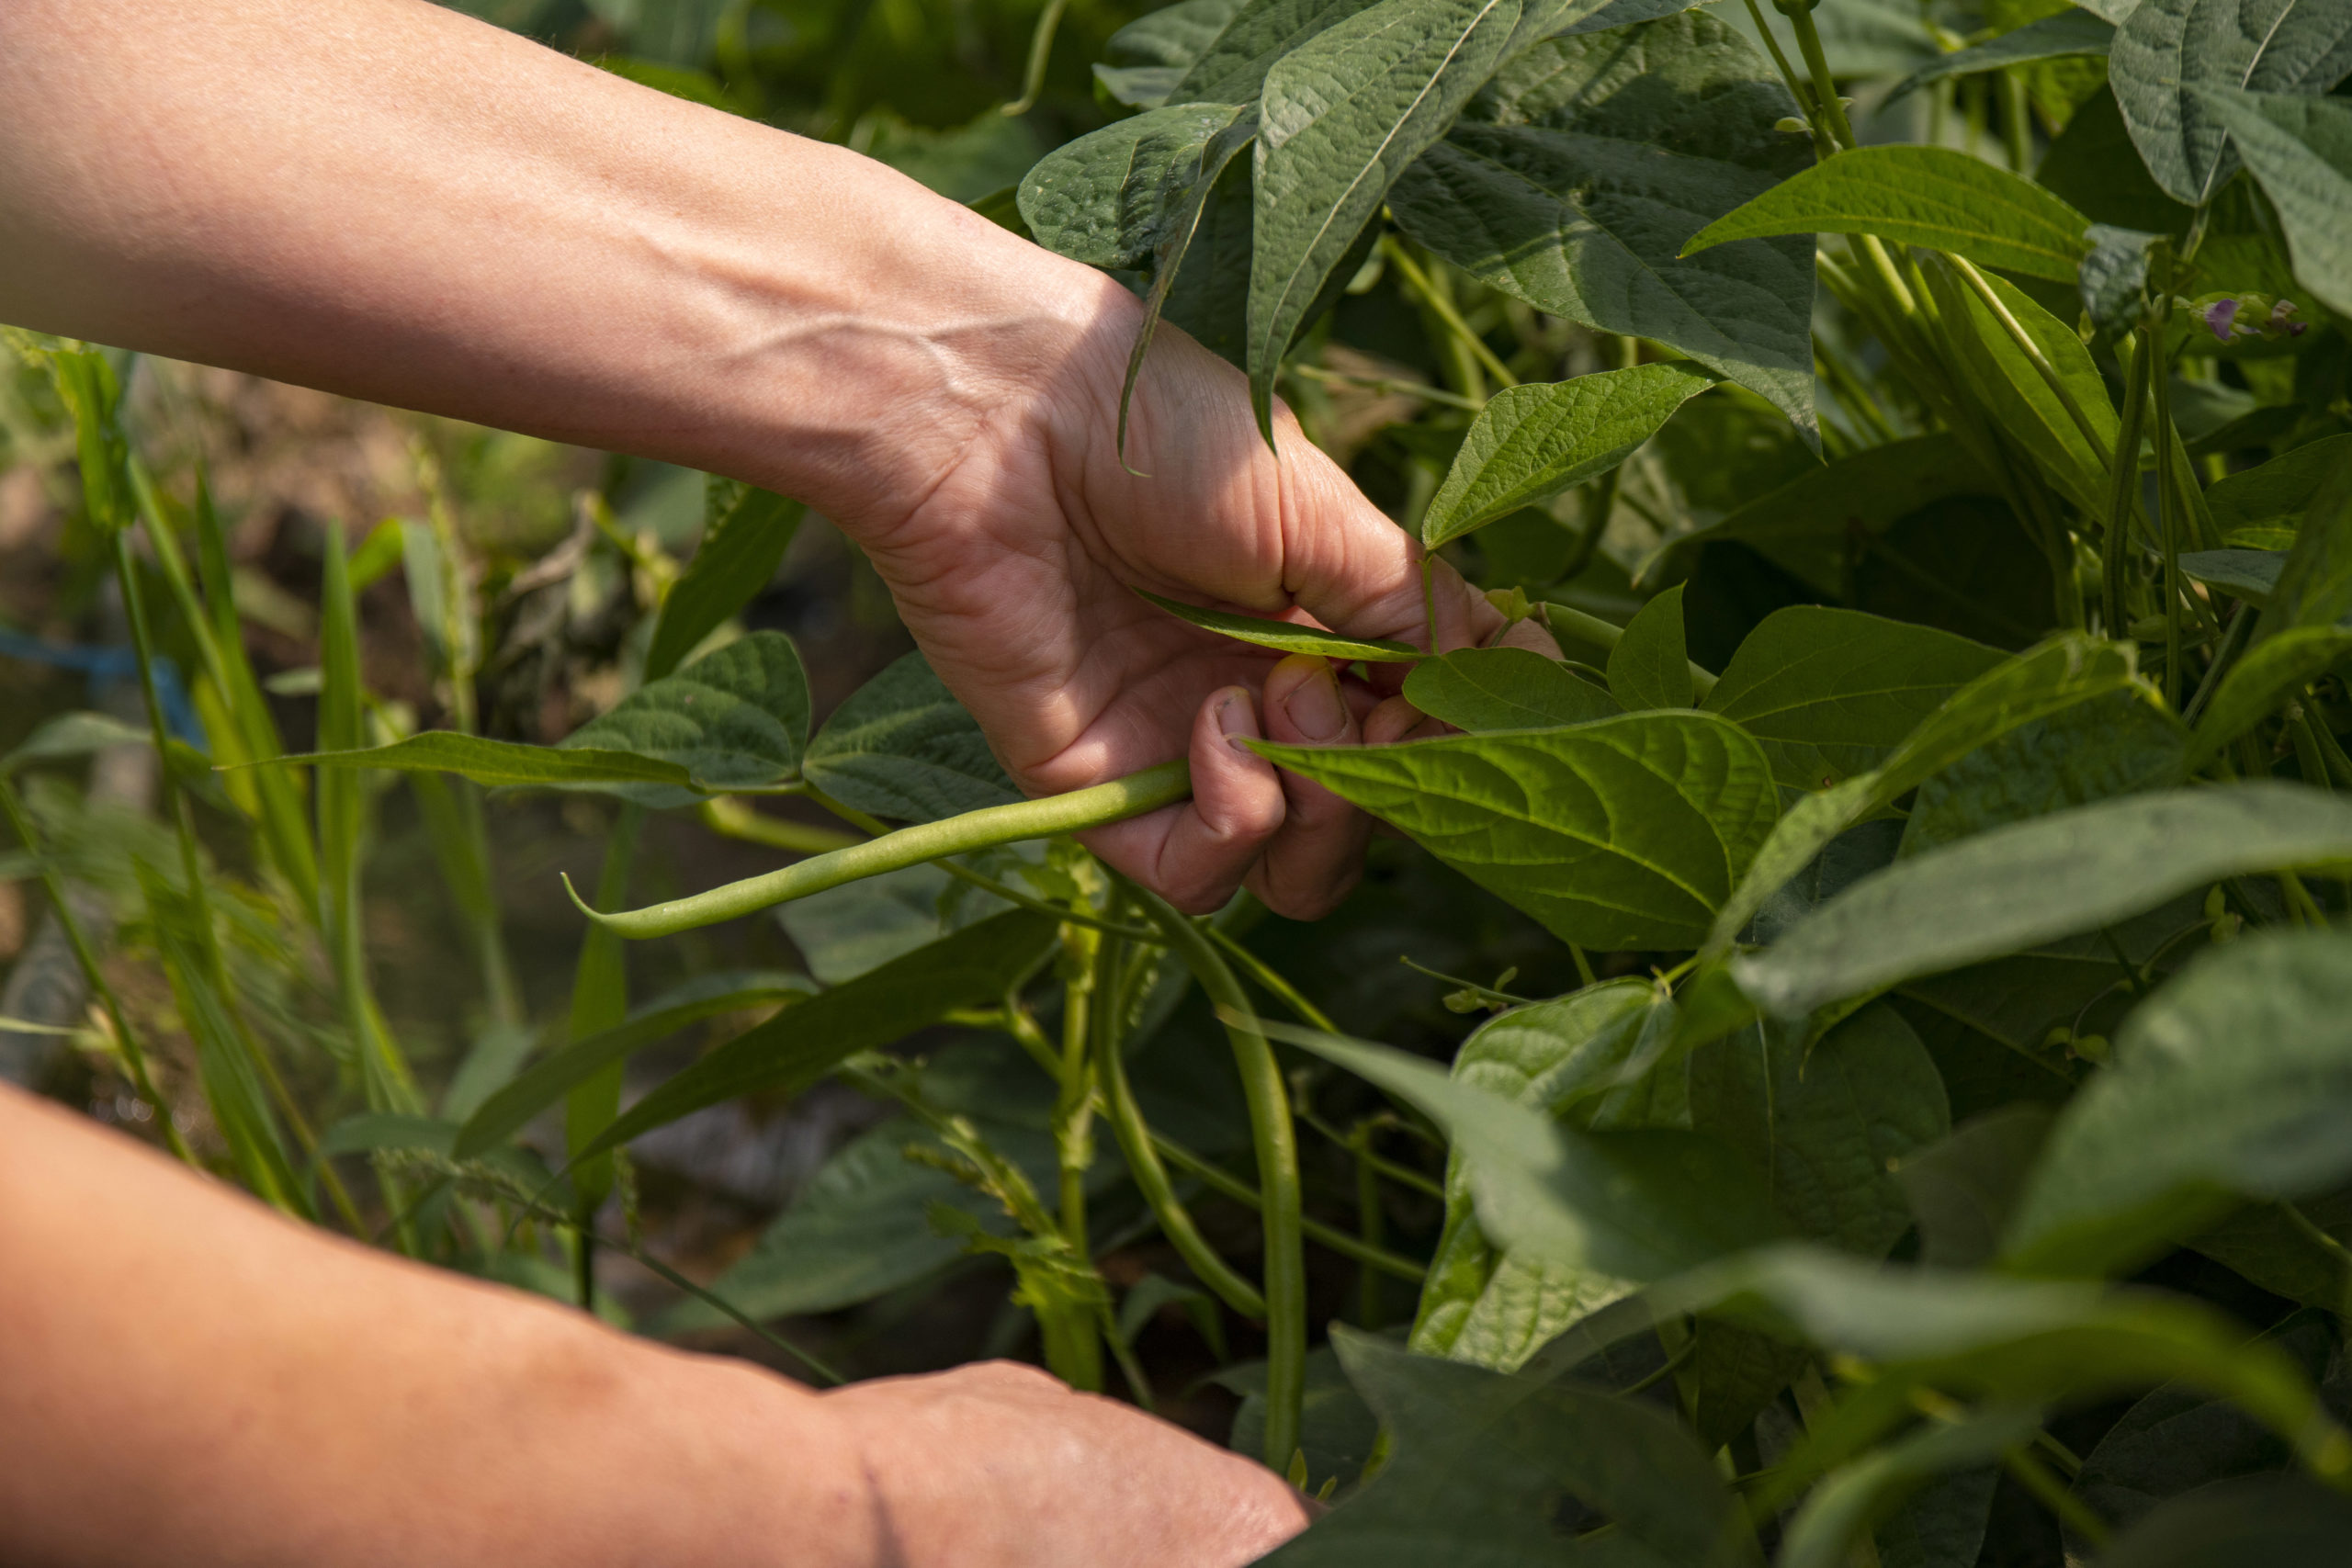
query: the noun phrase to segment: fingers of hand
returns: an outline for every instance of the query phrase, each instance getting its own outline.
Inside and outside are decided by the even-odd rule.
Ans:
[[[1189,745],[1193,798],[1185,805],[1082,836],[1088,847],[1189,914],[1209,913],[1224,905],[1283,822],[1287,809],[1283,784],[1273,766],[1241,744],[1263,735],[1255,701],[1246,687],[1227,686],[1211,694],[1197,712]]]
[[[1279,782],[1289,805],[1281,830],[1272,837],[1249,884],[1272,909],[1295,919],[1315,919],[1335,908],[1358,878],[1369,822],[1339,796],[1295,774],[1283,773]],[[1268,675],[1265,687],[1266,723],[1271,739],[1311,745],[1353,745],[1364,739],[1361,719],[1328,660],[1311,655],[1295,655],[1280,661]]]

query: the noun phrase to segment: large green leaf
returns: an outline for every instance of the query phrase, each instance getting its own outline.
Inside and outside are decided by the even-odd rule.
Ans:
[[[2237,1196],[2290,1200],[2335,1186],[2352,1174],[2352,937],[2312,931],[2248,938],[2207,954],[2132,1014],[2117,1040],[2112,1065],[2096,1076],[2062,1115],[2006,1237],[2005,1254],[2020,1267],[2044,1271],[2098,1273],[2130,1266],[2220,1217]]]
[[[1681,244],[1698,228],[1756,197],[1810,160],[1805,143],[1773,128],[1795,108],[1768,61],[1705,11],[1691,11],[1616,31],[1548,39],[1510,61],[1447,136],[1408,171],[1389,197],[1396,220],[1413,237],[1490,285],[1544,310],[1597,329],[1660,342],[1773,401],[1804,430],[1814,428],[1810,322],[1815,275],[1809,241],[1761,240],[1679,260]]]
[[[1375,5],[1378,0],[1252,0],[1239,8],[1193,60],[1169,96],[1175,102],[1245,103],[1260,96],[1269,70],[1277,60],[1320,32]]]
[[[2143,0],[2120,26],[2109,57],[2109,83],[2125,125],[2155,182],[2172,198],[2194,207],[2211,201],[2238,165],[2228,130],[2198,95],[2199,88],[2242,88],[2260,93],[2324,94],[2352,68],[2352,17],[2330,0]]]
[[[1849,599],[1858,548],[1932,503],[1956,497],[1995,497],[1997,489],[1950,433],[1935,433],[1863,448],[1823,466],[1812,467],[1787,482],[1739,505],[1718,522],[1671,540],[1659,554],[1682,553],[1713,540],[1734,541],[1755,549],[1826,597]],[[1645,580],[1657,571],[1655,558],[1641,570]]]
[[[1248,367],[1261,425],[1270,435],[1272,380],[1293,336],[1408,164],[1446,132],[1463,106],[1498,66],[1520,17],[1520,0],[1384,0],[1283,53],[1265,74],[1254,182],[1255,244],[1248,312]]]
[[[1397,827],[1469,877],[1537,919],[1561,939],[1599,950],[1688,947],[1702,935],[1771,827],[1778,803],[1768,765],[1757,743],[1735,726],[1707,714],[1661,711],[1607,719],[1563,729],[1442,739],[1374,748],[1318,749],[1261,743],[1258,750]]]
[[[1262,1561],[1271,1568],[1531,1568],[1534,1564],[1590,1564],[1592,1568],[1729,1568],[1760,1562],[1744,1520],[1706,1453],[1675,1420],[1654,1408],[1557,1377],[1509,1377],[1476,1366],[1410,1354],[1373,1335],[1338,1326],[1332,1341],[1352,1382],[1395,1439],[1396,1454],[1371,1483],[1318,1524]]]
[[[842,702],[808,747],[802,767],[808,781],[842,803],[877,817],[922,822],[1023,799],[996,761],[976,720],[943,684],[920,653],[909,653],[891,664]]]
[[[2006,661],[1962,687],[1914,730],[1878,770],[1849,778],[1799,801],[1782,816],[1730,901],[1719,915],[1709,939],[1710,950],[1724,949],[1774,894],[1844,831],[1982,746],[2038,719],[2109,692],[2140,685],[2134,647],[2064,633]]]
[[[1741,239],[1828,232],[1867,234],[1924,248],[1951,252],[1987,266],[2073,284],[2088,245],[2083,235],[2089,220],[2057,197],[2017,175],[1956,150],[1921,145],[1883,145],[1853,149],[1796,175],[1692,235],[1683,249],[1686,255]]]
[[[1853,1543],[1891,1514],[1905,1496],[1933,1479],[1954,1471],[1982,1475],[1984,1463],[2030,1441],[2041,1427],[2041,1411],[2031,1405],[1997,1405],[1949,1425],[1933,1423],[1867,1455],[1824,1479],[1789,1522],[1778,1562],[1781,1568],[1843,1568],[1853,1562]],[[1975,1509],[1973,1538],[1979,1546],[1939,1562],[1938,1568],[1974,1568],[1992,1489],[1989,1483],[1972,1490]]]
[[[1612,694],[1629,710],[1678,709],[1691,707],[1694,701],[1693,681],[1688,656],[1682,609],[1683,585],[1679,584],[1647,602],[1634,616],[1609,655],[1607,670]]]
[[[1064,145],[1036,163],[1020,186],[1021,211],[1039,243],[1066,256],[1103,268],[1140,267],[1153,254],[1202,173],[1204,151],[1244,112],[1238,107],[1188,102],[1148,110]]]
[[[2008,826],[1911,858],[1859,883],[1764,953],[1736,963],[1735,976],[1758,1003],[1784,1015],[2105,925],[2225,876],[2303,866],[2352,864],[2352,806],[2304,785],[2252,783],[2137,795]]]
[[[1421,522],[1424,546],[1434,547],[1615,468],[1661,426],[1684,402],[1714,383],[1713,378],[1687,364],[1664,363],[1577,377],[1567,381],[1522,385],[1499,391],[1477,416]]]
[[[1903,1157],[1947,1134],[1951,1122],[1942,1081],[1917,1034],[1894,1009],[1881,1002],[1844,1021],[1815,1043],[1802,1029],[1767,1020],[1700,1049],[1690,1058],[1690,1112],[1693,1130],[1722,1139],[1763,1174],[1768,1198],[1800,1231],[1864,1257],[1882,1258],[1912,1223],[1908,1207],[1892,1172]]]
[[[2027,23],[1984,42],[1952,52],[1912,73],[1893,89],[1885,101],[1890,103],[1936,81],[2046,60],[2087,55],[2105,56],[2113,42],[2115,25],[2085,10],[2070,8]]]
[[[1457,1081],[1555,1114],[1578,1126],[1614,1128],[1676,1124],[1657,1118],[1653,1096],[1634,1092],[1645,1087],[1629,1077],[1671,1032],[1674,1006],[1649,982],[1628,978],[1501,1013],[1473,1033],[1457,1053],[1452,1075]],[[1467,1166],[1457,1150],[1447,1164],[1445,1224],[1425,1283],[1410,1341],[1412,1348],[1510,1371],[1576,1321],[1631,1291],[1630,1282],[1589,1269],[1517,1260],[1493,1244],[1477,1223]]]
[[[1418,1108],[1442,1130],[1468,1169],[1478,1224],[1498,1245],[1549,1265],[1639,1282],[1661,1279],[1780,1235],[1784,1227],[1758,1191],[1754,1170],[1717,1141],[1674,1130],[1588,1132],[1547,1117],[1532,1108],[1454,1079],[1428,1060],[1388,1047],[1291,1026],[1267,1024],[1270,1035],[1322,1057]]]
[[[2345,1304],[2346,1280],[2340,1250],[2352,1241],[2352,1187],[2295,1202],[2292,1206],[2271,1203],[2250,1204],[2236,1211],[2220,1224],[2190,1237],[2188,1245],[2273,1294],[2333,1313]],[[2352,1417],[2352,1408],[2339,1413]]]
[[[1623,709],[1607,691],[1572,673],[1559,661],[1524,649],[1499,647],[1459,650],[1417,663],[1408,676],[1402,693],[1420,712],[1469,733],[1553,728],[1611,716]]]
[[[2232,1477],[2280,1469],[2292,1461],[2287,1445],[2244,1413],[2194,1387],[2166,1386],[2146,1394],[2116,1422],[2085,1458],[2072,1491],[2117,1530],[2133,1526],[2172,1497]],[[2336,1340],[2324,1314],[2309,1311],[2294,1313],[2262,1337],[2292,1359],[2313,1383],[2323,1382]],[[2267,1556],[2239,1561],[2277,1562]]]
[[[2246,1340],[2240,1325],[2200,1302],[2148,1290],[2110,1291],[2086,1283],[2015,1280],[1985,1272],[1894,1269],[1804,1246],[1781,1246],[1730,1258],[1650,1293],[1655,1310],[1697,1310],[1730,1315],[1874,1364],[1871,1381],[1856,1387],[1813,1433],[1804,1456],[1815,1462],[1836,1462],[1917,1413],[1909,1396],[1922,1386],[1950,1396],[2039,1405],[2152,1386],[2177,1379],[2233,1401],[2289,1439],[2305,1461],[2333,1475],[2352,1474],[2352,1442],[2326,1417],[2298,1365],[2274,1346]]]
[[[1097,83],[1119,103],[1153,108],[1168,101],[1187,72],[1201,59],[1242,8],[1241,0],[1181,0],[1148,13],[1114,33],[1104,45],[1104,60],[1093,67]]]
[[[671,676],[649,683],[566,739],[562,746],[630,753],[678,764],[693,776],[697,792],[772,786],[797,778],[808,737],[811,705],[805,671],[788,637],[763,630],[725,645]],[[618,792],[656,807],[683,804],[693,796],[675,790],[623,787]]]
[[[2191,90],[2194,100],[2225,130],[2276,208],[2292,260],[2295,278],[2323,303],[2341,313],[2352,313],[2352,109],[2336,98],[2248,93],[2219,85]]]
[[[1926,274],[1946,323],[1945,338],[1956,352],[1962,373],[1974,388],[1977,401],[2030,456],[2039,469],[2086,515],[2098,515],[2107,502],[2108,455],[2117,442],[2119,422],[2100,374],[2076,333],[1998,276],[1987,279],[1993,291],[2066,386],[2100,444],[2096,447],[1983,299],[1956,276],[1938,266]]]
[[[886,1046],[957,1010],[992,1003],[1050,950],[1055,928],[1047,918],[1017,908],[990,918],[789,1008],[717,1048],[640,1100],[573,1157],[582,1161],[709,1105],[754,1092],[794,1093],[805,1089],[855,1052]]]
[[[1975,1268],[1995,1258],[2030,1167],[2047,1139],[2053,1113],[2047,1105],[2024,1100],[1967,1122],[1938,1144],[1917,1150],[1902,1160],[1893,1172],[1916,1221],[1919,1235],[1919,1261],[1934,1268]]]
[[[2352,1498],[2296,1475],[2265,1474],[2230,1480],[2188,1493],[2161,1506],[2119,1537],[2098,1559],[2102,1568],[2234,1568],[2259,1562],[2265,1568],[2334,1568],[2342,1562],[2344,1542],[2352,1536]]]
[[[2017,728],[1953,763],[1921,784],[1905,833],[1901,852],[1910,855],[1998,826],[2179,782],[2188,741],[2188,730],[2147,692],[2136,689],[2102,694]]]
[[[806,511],[804,504],[757,488],[709,475],[707,479],[706,520],[701,541],[692,560],[663,599],[643,674],[648,682],[667,676],[712,632],[744,608],[774,577]]]
[[[1923,720],[1962,687],[2002,661],[1997,650],[1947,633],[1842,609],[1794,605],[1773,613],[1747,635],[1703,706],[1737,723],[1763,742],[1778,782],[1793,789],[1820,789],[1878,766]]]

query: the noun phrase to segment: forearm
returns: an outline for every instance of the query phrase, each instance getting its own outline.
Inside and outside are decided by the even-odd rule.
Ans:
[[[1048,373],[1123,293],[1091,270],[1053,257],[865,158],[655,93],[421,0],[9,0],[0,26],[0,320],[736,475],[792,492],[853,522],[910,506],[968,444],[978,424]]]
[[[0,1561],[36,1563],[284,1564],[310,1568],[407,1561],[450,1568],[677,1562],[861,1566],[879,1559],[876,1495],[841,1422],[819,1396],[740,1364],[679,1355],[615,1333],[552,1304],[424,1269],[300,1227],[56,1109],[0,1089]]]

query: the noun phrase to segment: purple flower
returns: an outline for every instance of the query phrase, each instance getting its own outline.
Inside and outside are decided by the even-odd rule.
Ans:
[[[2240,301],[2233,299],[2224,299],[2214,303],[2201,312],[2204,320],[2218,340],[2224,344],[2233,343],[2235,335],[2234,322],[2241,307]]]

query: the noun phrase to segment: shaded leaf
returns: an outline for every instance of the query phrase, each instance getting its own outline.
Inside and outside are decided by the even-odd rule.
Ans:
[[[2114,24],[2085,10],[2070,8],[2024,24],[1983,43],[1954,51],[1908,75],[1887,95],[1889,104],[1933,82],[2044,60],[2087,55],[2104,56],[2114,40]]]
[[[1402,694],[1423,714],[1472,733],[1513,729],[1553,728],[1611,716],[1623,709],[1607,691],[1570,672],[1561,662],[1522,648],[1499,647],[1459,650],[1417,663],[1407,677]]]
[[[2256,1562],[2267,1568],[2331,1568],[2341,1562],[2344,1542],[2352,1536],[2352,1499],[2298,1475],[2267,1475],[2215,1483],[2170,1501],[2118,1538],[2099,1558],[2101,1568],[2236,1568]]]
[[[1957,150],[1920,145],[1882,145],[1852,149],[1791,177],[1691,236],[1682,253],[1687,255],[1737,240],[1796,234],[1859,233],[1962,255],[1983,265],[2073,284],[2085,252],[2087,220],[2062,199],[2017,175]]]
[[[1477,1029],[1457,1052],[1452,1073],[1456,1081],[1559,1116],[1580,1127],[1658,1125],[1640,1114],[1629,1121],[1611,1113],[1611,1102],[1628,1099],[1627,1069],[1658,1050],[1671,1032],[1673,1006],[1647,981],[1619,980],[1502,1013]],[[1425,1282],[1409,1344],[1412,1349],[1511,1371],[1571,1324],[1633,1290],[1631,1282],[1587,1269],[1517,1260],[1490,1242],[1476,1217],[1468,1168],[1458,1150],[1448,1156],[1445,1224]]]
[[[2094,223],[2086,231],[2090,247],[2082,261],[2077,281],[2083,306],[2097,325],[2112,328],[2129,328],[2136,322],[2144,306],[2153,248],[2161,236],[2142,231]]]
[[[1937,266],[1926,274],[1947,327],[1945,337],[1956,352],[1962,372],[1976,389],[1979,403],[2030,457],[2052,485],[2086,515],[2098,515],[2107,502],[2108,461],[2118,438],[2119,421],[2099,372],[2077,334],[2003,277],[1987,278],[1992,290],[2059,376],[2098,439],[2095,446],[1982,299],[1947,270]]]
[[[2275,590],[2287,555],[2282,551],[2238,548],[2181,553],[2177,558],[2180,571],[2193,581],[2221,589],[2259,609]]]
[[[1105,268],[1136,268],[1152,255],[1201,175],[1205,147],[1244,112],[1229,105],[1186,103],[1148,110],[1068,143],[1040,160],[1023,179],[1020,189],[1021,212],[1039,243],[1069,258]]]
[[[2352,314],[2352,109],[2335,98],[2250,93],[2217,86],[2190,88],[2194,100],[2225,130],[2275,206],[2292,261],[2296,280],[2331,310]]]
[[[1804,1030],[1767,1020],[1693,1053],[1690,1066],[1692,1127],[1724,1141],[1764,1175],[1769,1200],[1802,1231],[1867,1258],[1882,1258],[1910,1225],[1912,1216],[1892,1172],[1906,1156],[1946,1136],[1951,1123],[1942,1083],[1917,1036],[1896,1011],[1883,1004],[1865,1009],[1810,1043]]]
[[[2352,649],[2352,447],[2335,452],[2332,470],[2315,485],[2312,500],[2258,621],[2245,654],[2230,669],[2197,727],[2191,761],[2208,758]]]
[[[1793,605],[1772,614],[1747,635],[1703,705],[1736,722],[1763,742],[1777,781],[1794,789],[1818,789],[1877,766],[1928,716],[1962,687],[2003,661],[1999,651],[1947,633],[1843,609]]]
[[[1648,439],[1682,403],[1713,384],[1713,378],[1686,364],[1665,363],[1580,376],[1563,382],[1529,384],[1504,389],[1480,412],[1421,521],[1421,539],[1430,549],[1611,469]]]
[[[1934,774],[1920,785],[1903,839],[1901,853],[1911,855],[1996,827],[2179,782],[2188,740],[2187,728],[2143,691],[2133,689],[2104,694],[2017,727]]]
[[[583,1160],[707,1106],[754,1092],[795,1094],[857,1051],[882,1047],[962,1008],[996,1003],[1010,984],[1044,957],[1054,937],[1051,920],[1018,908],[991,918],[794,1006],[722,1044],[638,1101],[573,1158]]]
[[[1241,0],[1182,0],[1149,12],[1114,32],[1104,44],[1105,60],[1092,67],[1097,82],[1118,102],[1142,107],[1156,107],[1167,101],[1184,74],[1200,60],[1242,7]]]
[[[1600,331],[1638,336],[1669,346],[1770,400],[1806,432],[1815,429],[1810,322],[1815,275],[1809,242],[1761,240],[1680,260],[1681,243],[1706,222],[1740,206],[1809,162],[1808,146],[1773,128],[1795,108],[1769,61],[1702,9],[1617,31],[1550,39],[1510,59],[1448,134],[1403,175],[1389,197],[1396,221],[1417,240],[1497,289]]]
[[[1532,916],[1564,940],[1600,951],[1687,946],[1703,931],[1771,827],[1779,803],[1758,743],[1724,720],[1692,712],[1658,712],[1611,718],[1563,729],[1442,739],[1374,748],[1317,749],[1260,743],[1254,749],[1395,825],[1477,883]]]
[[[1692,678],[1687,655],[1682,612],[1682,585],[1679,584],[1650,600],[1637,612],[1609,656],[1607,671],[1613,696],[1629,710],[1690,708],[1694,701]]]
[[[1307,653],[1343,660],[1374,662],[1401,662],[1423,659],[1422,651],[1408,644],[1392,639],[1358,639],[1310,626],[1194,606],[1138,589],[1138,595],[1191,624],[1227,637],[1288,654]]]
[[[1944,1472],[1977,1467],[2030,1440],[2041,1426],[2041,1410],[2031,1405],[1998,1405],[1949,1425],[1934,1424],[1876,1450],[1823,1479],[1790,1520],[1778,1562],[1781,1568],[1844,1568],[1853,1543],[1868,1535],[1913,1490]],[[1982,1487],[1984,1504],[1989,1507],[1991,1486]],[[1961,1568],[1973,1568],[1973,1554],[1961,1562]],[[1984,1520],[1978,1517],[1976,1533],[1981,1541]]]
[[[2352,460],[2352,434],[2336,434],[2305,444],[2256,467],[2235,473],[2213,484],[2205,493],[2216,525],[2225,536],[2240,529],[2281,528],[2293,532],[2339,464]]]
[[[882,818],[923,822],[1023,799],[998,763],[976,721],[938,679],[921,654],[909,652],[843,700],[810,744],[802,765],[807,780],[831,796],[859,810]]]
[[[1248,312],[1248,367],[1260,425],[1271,440],[1272,388],[1279,361],[1330,276],[1373,218],[1404,168],[1448,130],[1458,111],[1498,64],[1521,13],[1520,0],[1384,0],[1289,49],[1265,73],[1254,184],[1255,244]]]
[[[1765,953],[1736,962],[1734,973],[1748,994],[1774,1011],[1794,1015],[1821,1004],[2109,923],[2226,876],[2299,866],[2352,863],[2352,807],[2315,789],[2281,783],[2249,783],[2132,796],[2002,828],[1904,861],[1856,885]]]
[[[2112,1065],[2094,1077],[2060,1118],[2006,1238],[2004,1254],[2020,1266],[2045,1271],[2097,1273],[2125,1266],[2221,1217],[2237,1196],[2288,1200],[2335,1187],[2352,1171],[2352,939],[2326,932],[2278,932],[2249,937],[2205,954],[2132,1013],[2117,1039]]]
[[[2256,1203],[2241,1208],[2223,1222],[2189,1238],[2189,1246],[2272,1294],[2332,1312],[2343,1308],[2352,1289],[2352,1280],[2338,1252],[2314,1237],[2281,1204]],[[2352,1242],[2352,1189],[2299,1201],[2292,1206],[2301,1219],[2342,1246]]]
[[[1396,1442],[1396,1455],[1370,1484],[1325,1520],[1263,1560],[1272,1568],[1346,1564],[1348,1568],[1407,1568],[1444,1562],[1451,1568],[1501,1568],[1562,1562],[1645,1568],[1669,1563],[1717,1568],[1759,1561],[1711,1460],[1670,1417],[1645,1405],[1558,1379],[1509,1377],[1476,1367],[1408,1353],[1374,1336],[1337,1325],[1332,1343],[1351,1381]],[[1606,1524],[1615,1528],[1587,1544],[1575,1533]]]
[[[2198,93],[2199,88],[2242,88],[2259,93],[2324,94],[2352,68],[2352,18],[2326,0],[2143,0],[2120,26],[2109,56],[2109,83],[2126,127],[2154,182],[2172,198],[2194,207],[2211,200],[2238,165],[2227,130]]]
[[[1940,1141],[1911,1152],[1893,1171],[1920,1232],[1920,1262],[1931,1268],[1972,1269],[1993,1259],[2034,1161],[2048,1138],[2053,1113],[2047,1106],[2023,1100],[1967,1122]]]
[[[1500,1096],[1455,1080],[1429,1061],[1395,1049],[1294,1027],[1269,1024],[1268,1034],[1322,1057],[1417,1107],[1443,1131],[1467,1167],[1478,1225],[1501,1247],[1531,1259],[1639,1282],[1662,1278],[1772,1237],[1782,1226],[1758,1191],[1753,1170],[1720,1143],[1680,1131],[1584,1132]]]

